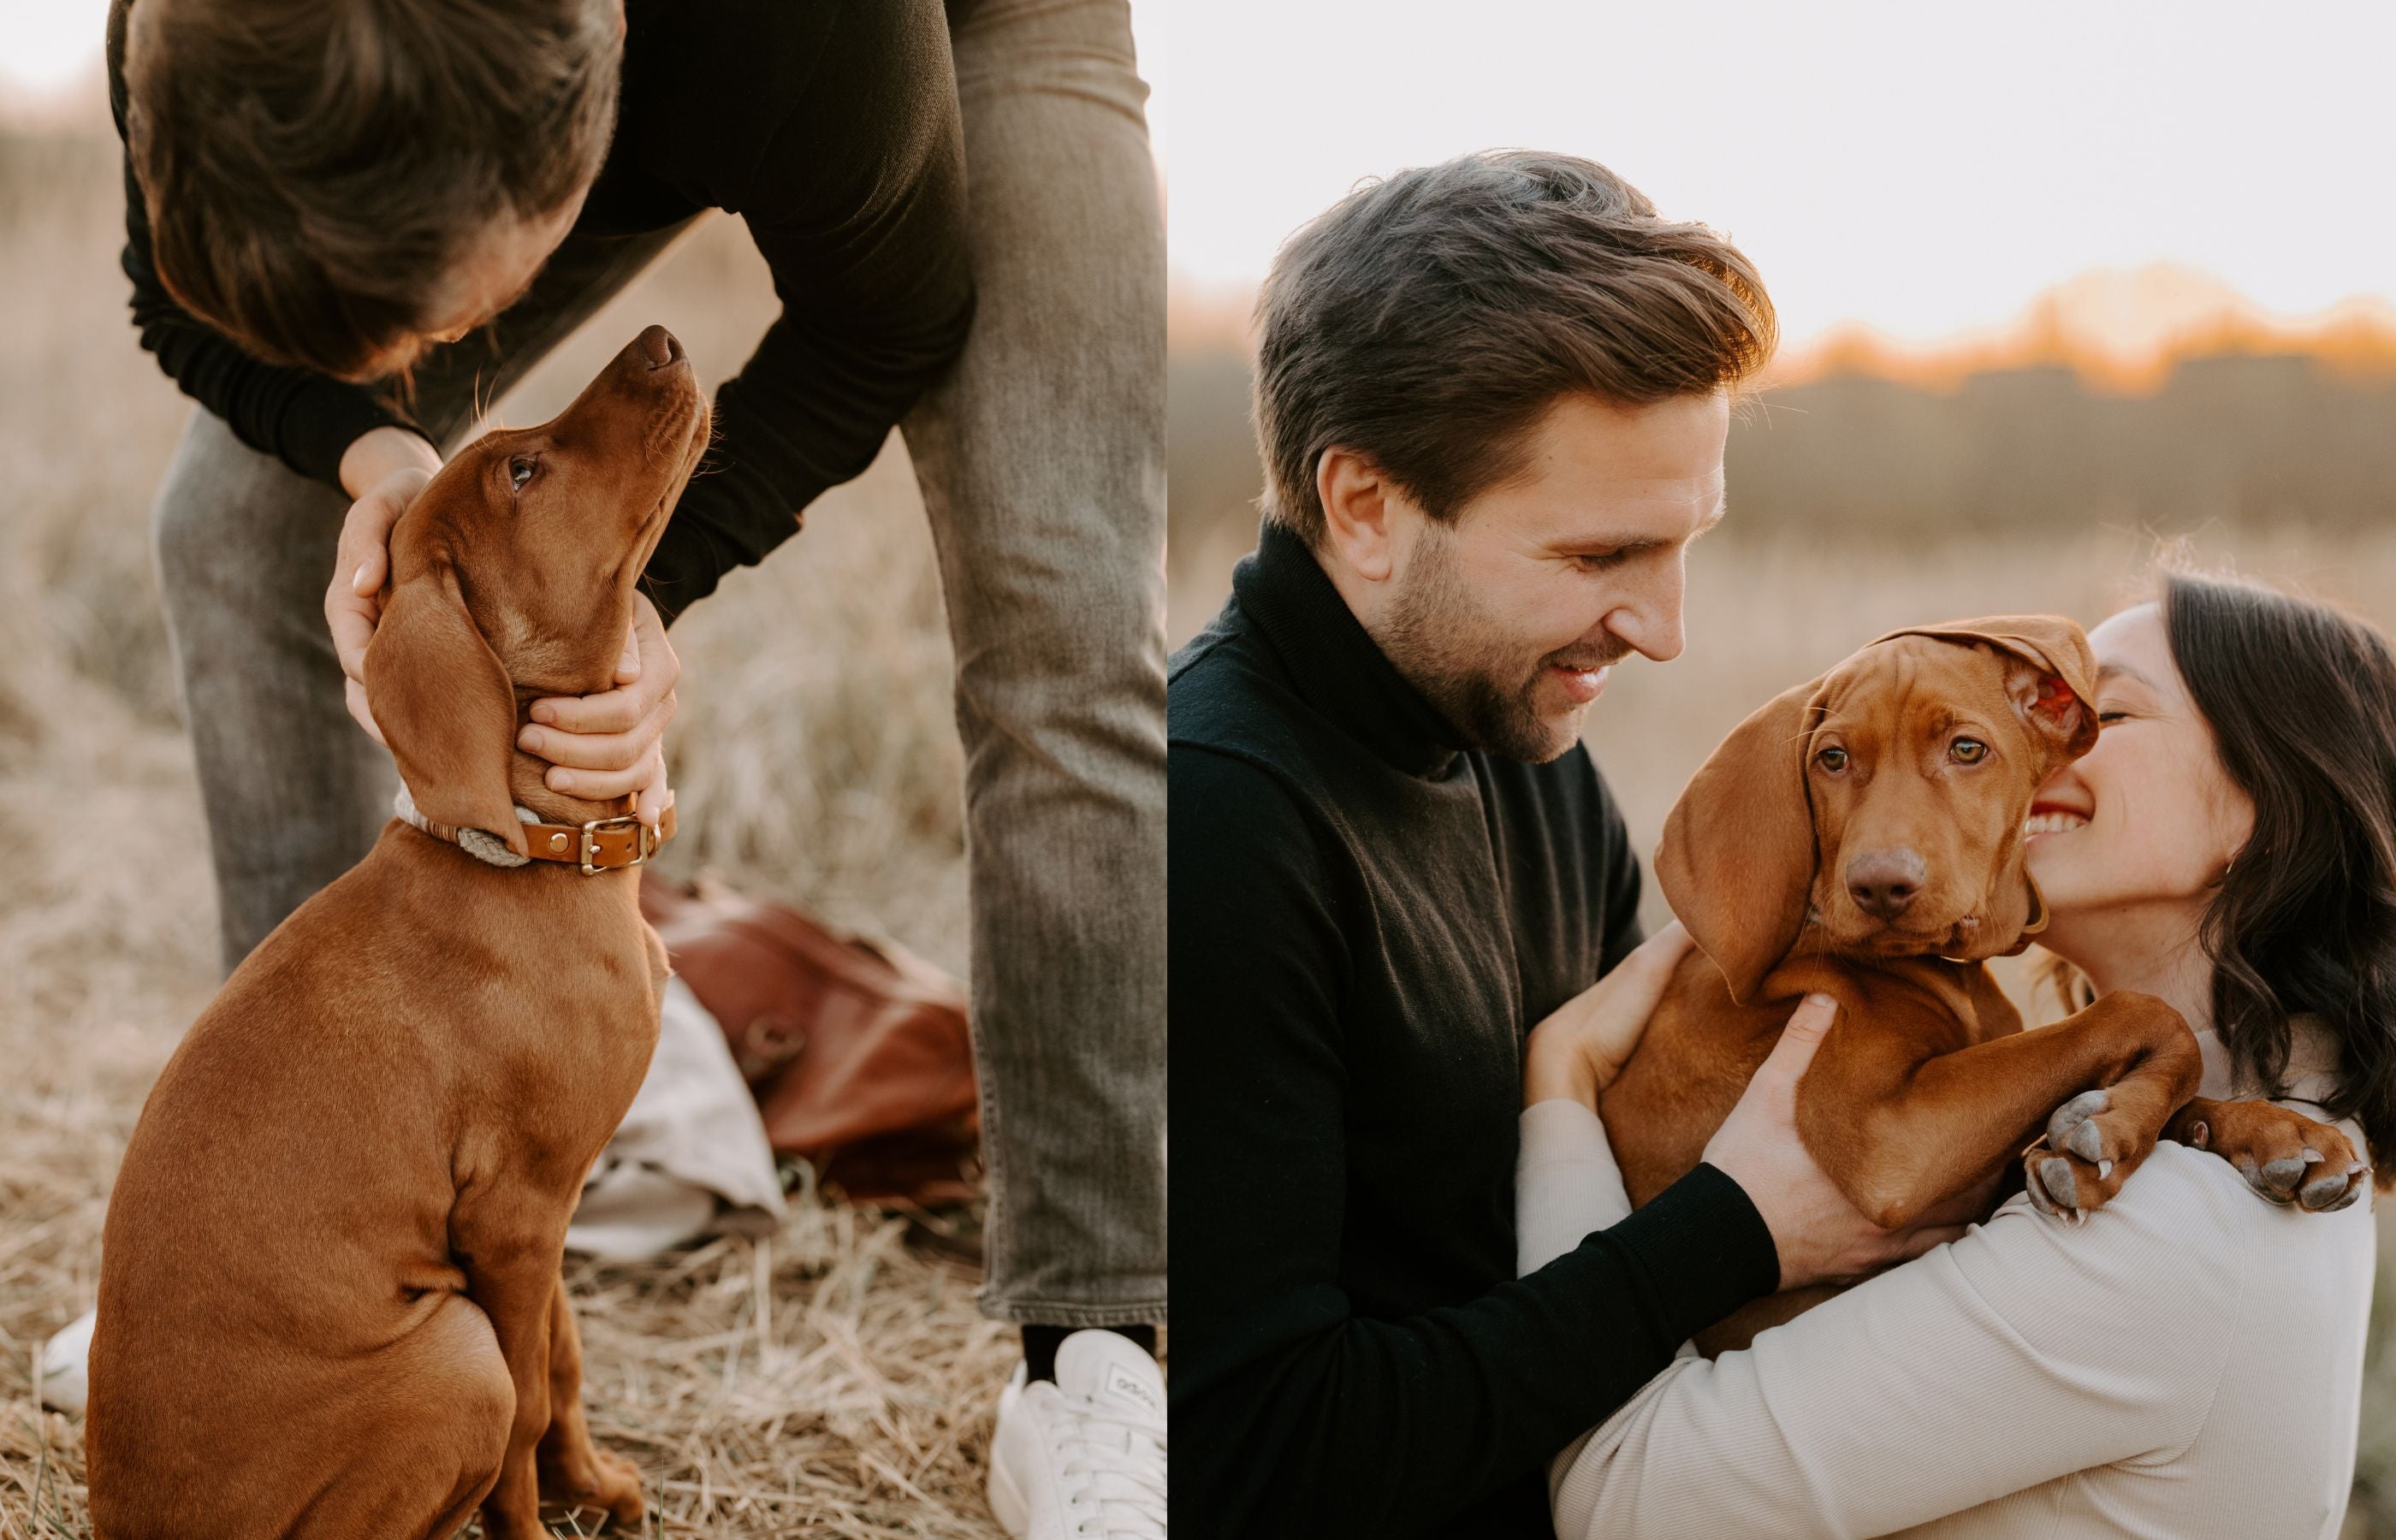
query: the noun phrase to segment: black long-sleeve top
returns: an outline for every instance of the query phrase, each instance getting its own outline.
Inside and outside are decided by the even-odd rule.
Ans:
[[[755,562],[797,530],[797,515],[823,491],[863,471],[893,426],[961,350],[973,306],[965,230],[962,135],[946,20],[940,0],[629,0],[617,129],[606,162],[573,230],[619,236],[665,229],[708,207],[739,215],[769,265],[782,309],[740,372],[718,388],[716,439],[704,473],[692,480],[646,570],[646,587],[669,618],[712,590],[726,570]],[[154,271],[146,209],[127,157],[126,270],[141,343],[185,392],[222,418],[243,442],[332,485],[346,447],[377,425],[414,426],[402,405],[371,389],[259,361],[175,303]],[[120,135],[125,131],[124,38],[128,0],[113,0],[108,23],[109,84]]]
[[[1703,1165],[1635,1215],[1527,1279],[1515,1281],[1514,1173],[1524,1033],[1636,945],[1639,872],[1619,816],[1585,750],[1537,766],[1471,750],[1378,650],[1301,541],[1269,524],[1220,617],[1173,658],[1169,701],[1169,926],[1173,1514],[1178,1537],[1550,1536],[1543,1463],[1664,1367],[1683,1339],[1777,1285],[1777,1252],[1753,1204],[1728,1176]]]

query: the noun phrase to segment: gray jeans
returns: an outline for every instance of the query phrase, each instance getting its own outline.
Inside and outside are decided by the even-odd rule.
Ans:
[[[957,20],[953,40],[966,143],[978,318],[959,366],[903,424],[934,531],[957,665],[956,713],[965,750],[974,1030],[992,1187],[982,1308],[1000,1320],[1080,1326],[1163,1321],[1165,1312],[1165,1118],[1164,252],[1126,0],[984,0]],[[295,907],[361,857],[386,821],[395,779],[389,757],[351,723],[320,605],[347,499],[241,445],[219,418],[198,413],[177,452],[154,512],[160,576],[209,826],[228,971]],[[441,349],[418,370],[416,411],[445,443],[670,243],[674,230],[630,241],[569,240],[489,347]]]

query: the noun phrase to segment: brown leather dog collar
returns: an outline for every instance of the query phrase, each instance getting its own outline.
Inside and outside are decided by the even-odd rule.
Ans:
[[[586,876],[642,866],[676,832],[674,806],[668,804],[654,830],[630,813],[577,824],[538,822],[524,809],[518,808],[527,856],[518,856],[496,834],[478,829],[462,830],[430,819],[418,809],[404,785],[394,798],[394,813],[404,821],[433,837],[456,845],[489,864],[509,868],[526,864],[526,858],[575,866]]]
[[[669,804],[654,830],[629,814],[576,825],[539,823],[523,825],[528,853],[538,859],[578,865],[584,875],[641,866],[675,832],[674,811]]]

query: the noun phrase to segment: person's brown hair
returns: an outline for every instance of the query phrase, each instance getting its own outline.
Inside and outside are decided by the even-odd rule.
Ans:
[[[1726,238],[1704,225],[1663,219],[1646,197],[1601,165],[1562,154],[1498,150],[1403,172],[1354,191],[1284,245],[1260,292],[1254,415],[1266,466],[1265,513],[1314,544],[1324,527],[1314,475],[1322,452],[1338,446],[1366,457],[1433,518],[1450,520],[1469,499],[1518,472],[1523,437],[1560,397],[1578,392],[1631,406],[1730,387],[1763,367],[1777,345],[1776,315],[1757,270]]]
[[[263,360],[352,378],[406,367],[441,318],[428,314],[453,259],[497,219],[554,215],[596,177],[613,129],[621,51],[618,8],[602,0],[139,0],[131,8],[126,73],[127,145],[151,230],[153,266],[177,302]]]
[[[2396,1179],[2396,650],[2378,630],[2329,605],[2243,579],[2165,570],[2158,600],[2175,665],[2211,731],[2223,769],[2254,804],[2254,830],[2231,859],[2200,923],[2199,940],[2214,968],[2211,1003],[2216,1032],[2243,1073],[2259,1085],[2278,1088],[2286,1075],[2296,1016],[2315,1016],[2339,1044],[2339,1088],[2323,1106],[2331,1117],[2358,1119],[2381,1186]],[[2088,976],[2060,958],[2048,958],[2042,977],[2071,1012],[2095,999]]]
[[[2234,857],[2202,921],[2201,942],[2214,964],[2214,1029],[2237,1062],[2264,1085],[2278,1085],[2287,1069],[2293,1016],[2315,1016],[2336,1040],[2343,1058],[2339,1087],[2324,1105],[2331,1117],[2359,1120],[2383,1179],[2396,1173],[2396,653],[2381,631],[2328,605],[2252,583],[2177,573],[2164,578],[2160,604],[2172,655],[2195,704],[2211,726],[2223,768],[2255,804],[2254,831]]]

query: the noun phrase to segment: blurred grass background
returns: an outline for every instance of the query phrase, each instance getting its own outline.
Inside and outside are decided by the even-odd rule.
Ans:
[[[2067,360],[1976,372],[1938,387],[1844,372],[1762,389],[1737,413],[1726,454],[1729,516],[1688,558],[1687,649],[1667,670],[1636,657],[1618,668],[1589,724],[1587,741],[1622,804],[1637,849],[1651,853],[1671,802],[1706,754],[1756,705],[1897,626],[1994,613],[2055,612],[2092,623],[2143,594],[2141,582],[2161,548],[2339,601],[2389,630],[2396,617],[2396,376],[2309,356],[2242,349],[2182,360],[2150,390],[2131,395],[2091,382]],[[1254,545],[1260,471],[1247,415],[1248,366],[1239,302],[1219,297],[1177,305],[1169,378],[1170,634],[1178,646],[1221,606],[1234,562]],[[2396,1536],[2396,1302],[2377,1292],[2349,1540]],[[1650,883],[1644,906],[1651,927],[1670,916]],[[2396,1221],[2382,1215],[2383,1258],[2396,1243]]]
[[[219,980],[206,842],[153,573],[147,511],[191,405],[140,351],[125,308],[120,166],[106,129],[0,122],[0,1537],[84,1535],[79,1423],[35,1408],[31,1370],[44,1339],[91,1304],[108,1187],[151,1081]],[[900,1215],[830,1207],[803,1193],[782,1232],[760,1241],[720,1240],[645,1268],[569,1263],[587,1343],[586,1400],[598,1439],[643,1464],[659,1534],[994,1537],[981,1494],[991,1412],[1016,1355],[1014,1333],[977,1314],[969,1274],[908,1250]],[[737,574],[675,629],[683,708],[668,738],[684,832],[660,863],[675,876],[710,867],[739,886],[896,939],[958,973],[965,966],[964,848],[948,645],[928,535],[903,449],[895,440],[868,475],[815,505],[804,532],[760,569]],[[519,424],[549,417],[646,323],[670,325],[711,384],[738,366],[776,308],[765,271],[736,224],[712,217],[497,408]]]

